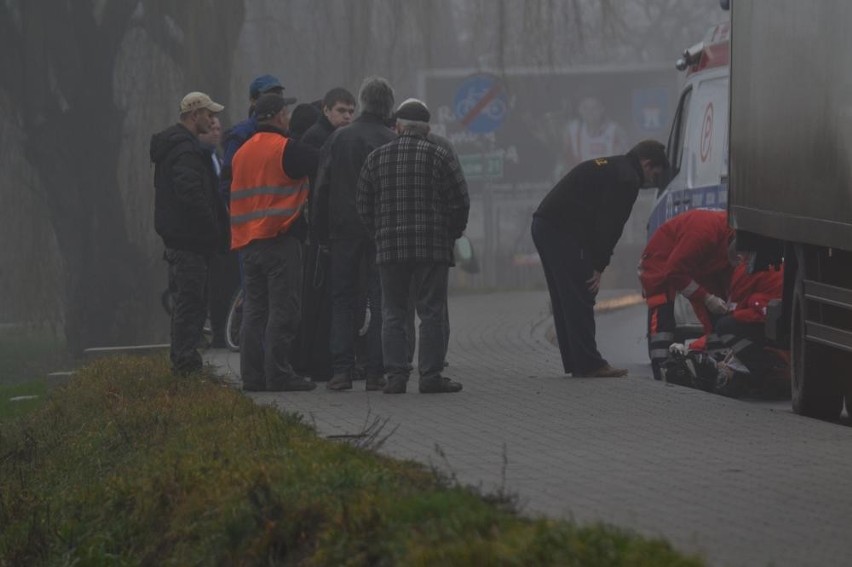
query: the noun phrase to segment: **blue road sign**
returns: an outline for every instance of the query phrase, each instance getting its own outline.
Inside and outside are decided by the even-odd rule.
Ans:
[[[632,99],[633,113],[634,122],[639,129],[645,132],[657,132],[666,128],[668,121],[667,113],[669,97],[669,91],[664,88],[642,88],[634,91]]]
[[[484,134],[496,131],[501,126],[505,119],[509,109],[508,95],[502,81],[492,75],[486,74],[475,74],[463,81],[456,93],[454,100],[454,111],[457,120],[473,133]]]

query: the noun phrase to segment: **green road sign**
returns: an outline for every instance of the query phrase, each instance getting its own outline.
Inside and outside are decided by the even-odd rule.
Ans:
[[[504,163],[503,156],[499,155],[469,154],[464,154],[459,156],[459,161],[467,180],[477,179],[499,179],[503,177],[503,167]]]

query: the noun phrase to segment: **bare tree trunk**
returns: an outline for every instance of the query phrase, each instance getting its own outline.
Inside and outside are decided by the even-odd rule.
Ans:
[[[66,2],[6,2],[0,6],[0,48],[5,53],[0,71],[0,87],[9,92],[26,133],[25,156],[37,173],[43,193],[44,218],[49,219],[56,234],[63,265],[65,290],[65,336],[71,352],[78,352],[89,346],[118,344],[135,341],[140,322],[151,315],[142,298],[156,290],[144,251],[129,240],[126,214],[153,214],[149,211],[126,211],[118,188],[117,173],[123,115],[114,102],[115,59],[124,35],[134,26],[142,26],[185,69],[189,84],[222,84],[221,93],[227,89],[231,50],[242,21],[243,3],[228,1],[225,18],[212,12],[213,2],[199,0],[191,2]]]

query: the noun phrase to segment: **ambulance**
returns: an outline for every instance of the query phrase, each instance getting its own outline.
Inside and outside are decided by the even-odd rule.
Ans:
[[[687,49],[675,65],[678,69],[686,72],[685,83],[680,95],[667,144],[667,155],[671,165],[670,180],[660,191],[648,222],[648,238],[663,223],[680,213],[693,208],[727,209],[727,155],[730,46],[730,24],[726,22],[712,28],[703,41]]]
[[[668,181],[660,188],[647,224],[647,239],[666,221],[687,210],[698,208],[727,210],[729,73],[730,63],[730,22],[723,22],[710,29],[702,41],[685,50],[676,63],[677,69],[685,72],[684,86],[681,90],[667,144],[667,154],[671,167]],[[678,323],[677,342],[701,335],[702,328],[688,301],[678,295],[674,314]]]

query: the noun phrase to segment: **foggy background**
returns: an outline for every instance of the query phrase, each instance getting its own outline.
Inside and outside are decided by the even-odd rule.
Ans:
[[[185,0],[176,3],[165,0],[5,0],[0,9],[0,323],[46,324],[63,334],[72,353],[93,346],[163,342],[168,338],[168,319],[158,299],[167,282],[162,243],[153,228],[153,169],[148,156],[149,136],[176,121],[178,102],[187,91],[202,90],[227,107],[221,118],[225,129],[247,116],[249,82],[257,75],[272,72],[301,103],[319,99],[332,87],[344,86],[356,95],[364,76],[383,75],[395,87],[397,103],[413,95],[424,99],[431,108],[435,130],[453,140],[468,175],[472,206],[468,230],[482,269],[477,275],[452,270],[452,288],[476,289],[544,287],[544,279],[529,236],[530,214],[566,168],[565,133],[583,98],[595,97],[624,132],[628,146],[649,136],[665,142],[681,79],[673,64],[685,47],[701,40],[709,26],[728,17],[713,0]],[[654,192],[643,192],[603,282],[610,287],[636,287],[635,266],[644,242],[644,225]],[[495,105],[465,116],[470,97],[493,88]]]

